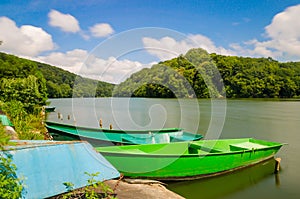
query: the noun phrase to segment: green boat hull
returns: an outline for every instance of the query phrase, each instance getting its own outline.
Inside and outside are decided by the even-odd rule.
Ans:
[[[55,140],[86,140],[94,146],[124,145],[133,144],[140,144],[163,143],[199,140],[203,138],[203,136],[199,134],[194,134],[186,132],[179,128],[168,128],[156,130],[132,130],[124,131],[120,130],[83,127],[64,124],[54,122],[46,121],[46,127]]]
[[[100,147],[95,149],[99,152],[121,173],[125,176],[136,178],[138,177],[171,180],[198,178],[215,175],[255,164],[271,158],[275,155],[282,145],[281,143],[262,141],[248,138],[246,139],[209,140],[203,140],[191,142],[185,142],[165,144],[142,145],[132,146],[108,147]]]

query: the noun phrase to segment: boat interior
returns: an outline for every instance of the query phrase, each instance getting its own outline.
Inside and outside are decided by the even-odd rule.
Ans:
[[[199,141],[183,142],[163,144],[159,144],[130,146],[118,146],[105,148],[101,148],[99,151],[105,152],[124,153],[139,154],[174,155],[183,154],[181,155],[197,154],[201,155],[202,154],[212,154],[234,152],[242,151],[244,152],[249,150],[254,151],[260,149],[267,148],[273,146],[281,145],[280,143],[263,141],[264,140],[258,140],[250,138],[243,138],[241,139],[235,139],[213,140],[203,140]]]

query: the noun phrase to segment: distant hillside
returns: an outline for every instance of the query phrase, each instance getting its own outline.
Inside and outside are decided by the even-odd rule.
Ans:
[[[226,56],[214,54],[208,54],[204,49],[192,49],[185,54],[173,59],[162,62],[153,66],[149,69],[144,69],[134,74],[124,82],[120,84],[114,92],[113,96],[155,97],[190,97],[207,98],[212,96],[217,97],[225,96],[231,98],[272,98],[279,97],[283,98],[300,97],[300,62],[295,62],[281,63],[271,58],[255,58],[231,56]],[[218,78],[218,74],[222,75],[222,79]],[[210,67],[214,65],[217,67]]]
[[[111,83],[102,82],[85,78],[79,76],[64,70],[57,67],[46,64],[17,57],[17,56],[0,53],[0,79],[9,79],[14,78],[19,79],[25,78],[31,75],[38,77],[41,81],[41,82],[45,81],[46,91],[48,98],[59,98],[80,97],[94,97],[96,94],[96,97],[104,97],[111,96],[112,90],[114,85],[110,84]],[[74,83],[76,83],[74,90]]]
[[[188,51],[185,55],[153,65],[150,69],[146,68],[134,74],[119,85],[115,85],[85,78],[79,76],[54,66],[25,59],[3,53],[0,53],[0,100],[4,101],[18,99],[25,102],[28,101],[27,96],[31,94],[31,98],[41,104],[48,98],[83,97],[105,97],[112,96],[112,90],[114,89],[113,96],[120,97],[147,97],[168,98],[181,97],[186,98],[195,97],[199,98],[220,97],[225,96],[231,98],[283,98],[300,97],[300,62],[293,62],[281,63],[271,58],[255,58],[231,56],[226,56],[214,54],[209,54],[204,50],[199,48]],[[218,74],[222,75],[222,79],[218,78]]]

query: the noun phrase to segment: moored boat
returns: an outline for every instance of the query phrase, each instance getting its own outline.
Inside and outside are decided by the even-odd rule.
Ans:
[[[98,146],[117,145],[122,144],[126,145],[131,144],[142,144],[165,143],[185,141],[190,141],[199,140],[204,137],[199,134],[195,134],[183,131],[183,129],[179,128],[167,128],[155,130],[125,130],[127,131],[113,129],[93,128],[77,126],[72,125],[46,121],[46,127],[55,140],[85,140],[89,142],[94,146]]]
[[[101,147],[96,148],[113,166],[126,176],[135,178],[139,177],[146,178],[153,178],[163,180],[176,180],[193,179],[211,176],[227,172],[248,166],[253,165],[271,158],[276,154],[283,144],[279,143],[249,138],[243,138],[241,139],[205,140],[186,142],[181,142],[165,144],[156,144],[123,146]]]
[[[41,140],[13,140],[11,146],[5,146],[3,150],[0,150],[0,157],[3,158],[9,157],[12,162],[17,168],[15,173],[10,174],[13,178],[21,180],[23,187],[22,198],[47,198],[64,193],[67,191],[65,183],[70,182],[74,189],[84,187],[89,185],[89,176],[84,173],[94,174],[98,173],[100,175],[94,176],[94,181],[103,181],[119,177],[120,173],[100,154],[96,152],[90,144],[86,142],[60,142]],[[0,164],[1,170],[8,168]]]
[[[44,106],[45,112],[54,112],[56,107],[54,106]]]

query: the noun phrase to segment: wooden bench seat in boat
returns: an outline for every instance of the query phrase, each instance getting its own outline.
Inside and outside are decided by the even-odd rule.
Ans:
[[[207,153],[219,153],[224,151],[220,150],[219,150],[215,148],[211,148],[203,145],[201,145],[197,143],[189,143],[189,153],[194,153],[198,154]]]
[[[242,143],[232,144],[228,145],[230,146],[230,150],[233,151],[248,150],[254,150],[263,148],[267,147],[264,145],[251,142],[244,142]]]

